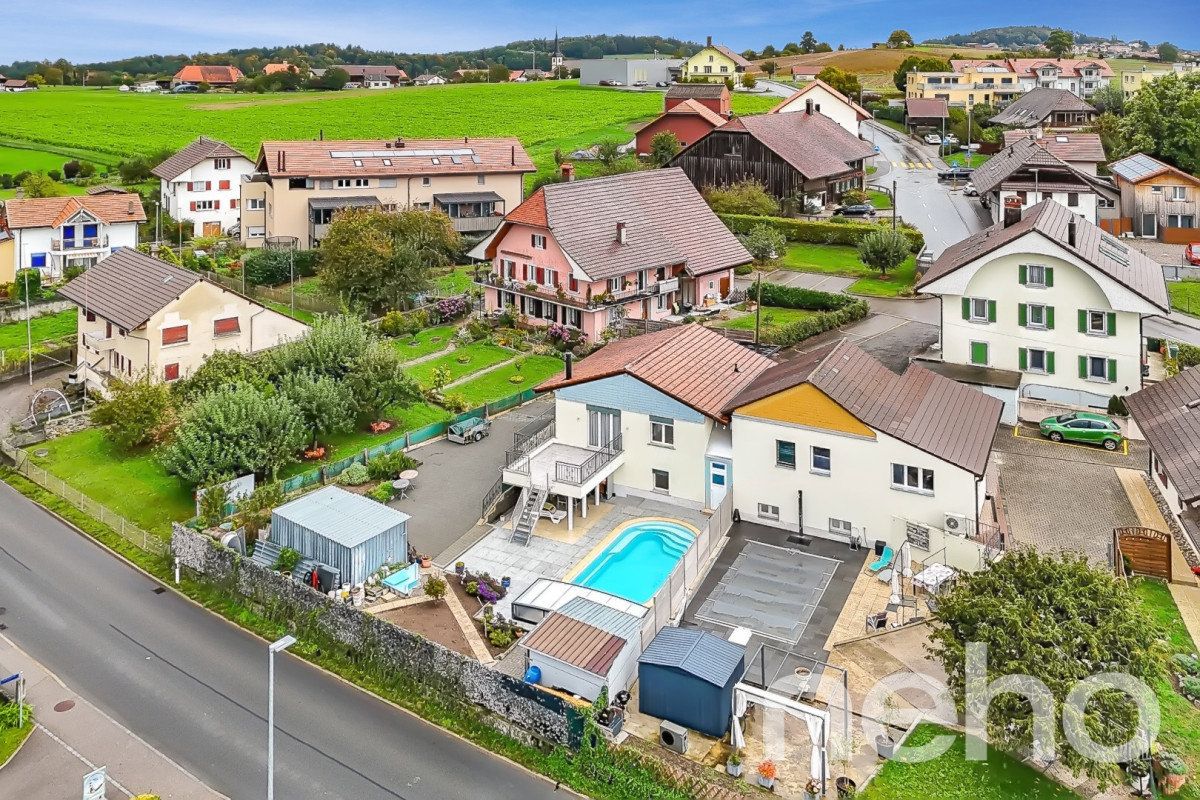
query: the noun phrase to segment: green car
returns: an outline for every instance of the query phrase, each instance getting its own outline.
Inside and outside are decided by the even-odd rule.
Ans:
[[[1107,416],[1100,414],[1084,412],[1073,412],[1043,419],[1038,427],[1042,435],[1055,442],[1068,441],[1102,445],[1106,450],[1112,451],[1117,449],[1123,441],[1123,436],[1116,422]]]

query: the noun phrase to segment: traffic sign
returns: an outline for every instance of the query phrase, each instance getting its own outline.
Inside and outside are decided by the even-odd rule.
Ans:
[[[105,800],[106,785],[107,781],[107,766],[102,766],[85,775],[83,779],[83,789],[82,796],[83,800]]]

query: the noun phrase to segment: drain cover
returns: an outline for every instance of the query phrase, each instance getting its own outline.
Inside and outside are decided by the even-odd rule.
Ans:
[[[58,703],[53,707],[56,712],[65,712],[74,708],[75,704],[74,700],[65,700]]]
[[[156,595],[160,595],[164,593],[166,590],[165,588],[160,586],[161,587],[156,587],[153,591]]]

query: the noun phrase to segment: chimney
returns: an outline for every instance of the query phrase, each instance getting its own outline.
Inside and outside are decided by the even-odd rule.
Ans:
[[[569,162],[564,162],[560,168],[561,171],[560,176],[562,182],[572,182],[575,178],[575,169],[573,163]]]
[[[1072,214],[1067,227],[1067,242],[1069,246],[1073,248],[1076,246],[1077,236],[1077,227],[1075,215]]]
[[[810,116],[814,113],[814,101],[811,99],[806,99],[805,104],[805,113]]]
[[[1019,197],[1014,196],[1004,199],[1003,220],[1003,225],[1006,228],[1022,220],[1022,203]]]
[[[286,159],[286,151],[281,149],[281,158],[282,164],[281,171],[287,172]]]
[[[712,47],[712,36],[710,35],[706,37],[706,46],[708,47]]]
[[[511,165],[515,166],[515,145],[512,145],[510,151],[510,161]]]
[[[620,244],[626,244],[627,240],[627,232],[626,223],[622,222],[617,222],[616,226],[617,242]]]
[[[565,373],[565,380],[571,380],[573,373],[573,354],[569,351],[564,351]]]
[[[135,213],[135,205],[133,201],[129,201],[127,209],[127,214],[132,217]]]

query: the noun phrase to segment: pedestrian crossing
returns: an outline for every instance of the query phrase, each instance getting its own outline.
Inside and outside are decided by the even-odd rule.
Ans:
[[[924,169],[934,169],[934,166],[932,162],[912,161],[892,161],[891,163],[894,168],[901,169],[917,170]]]

